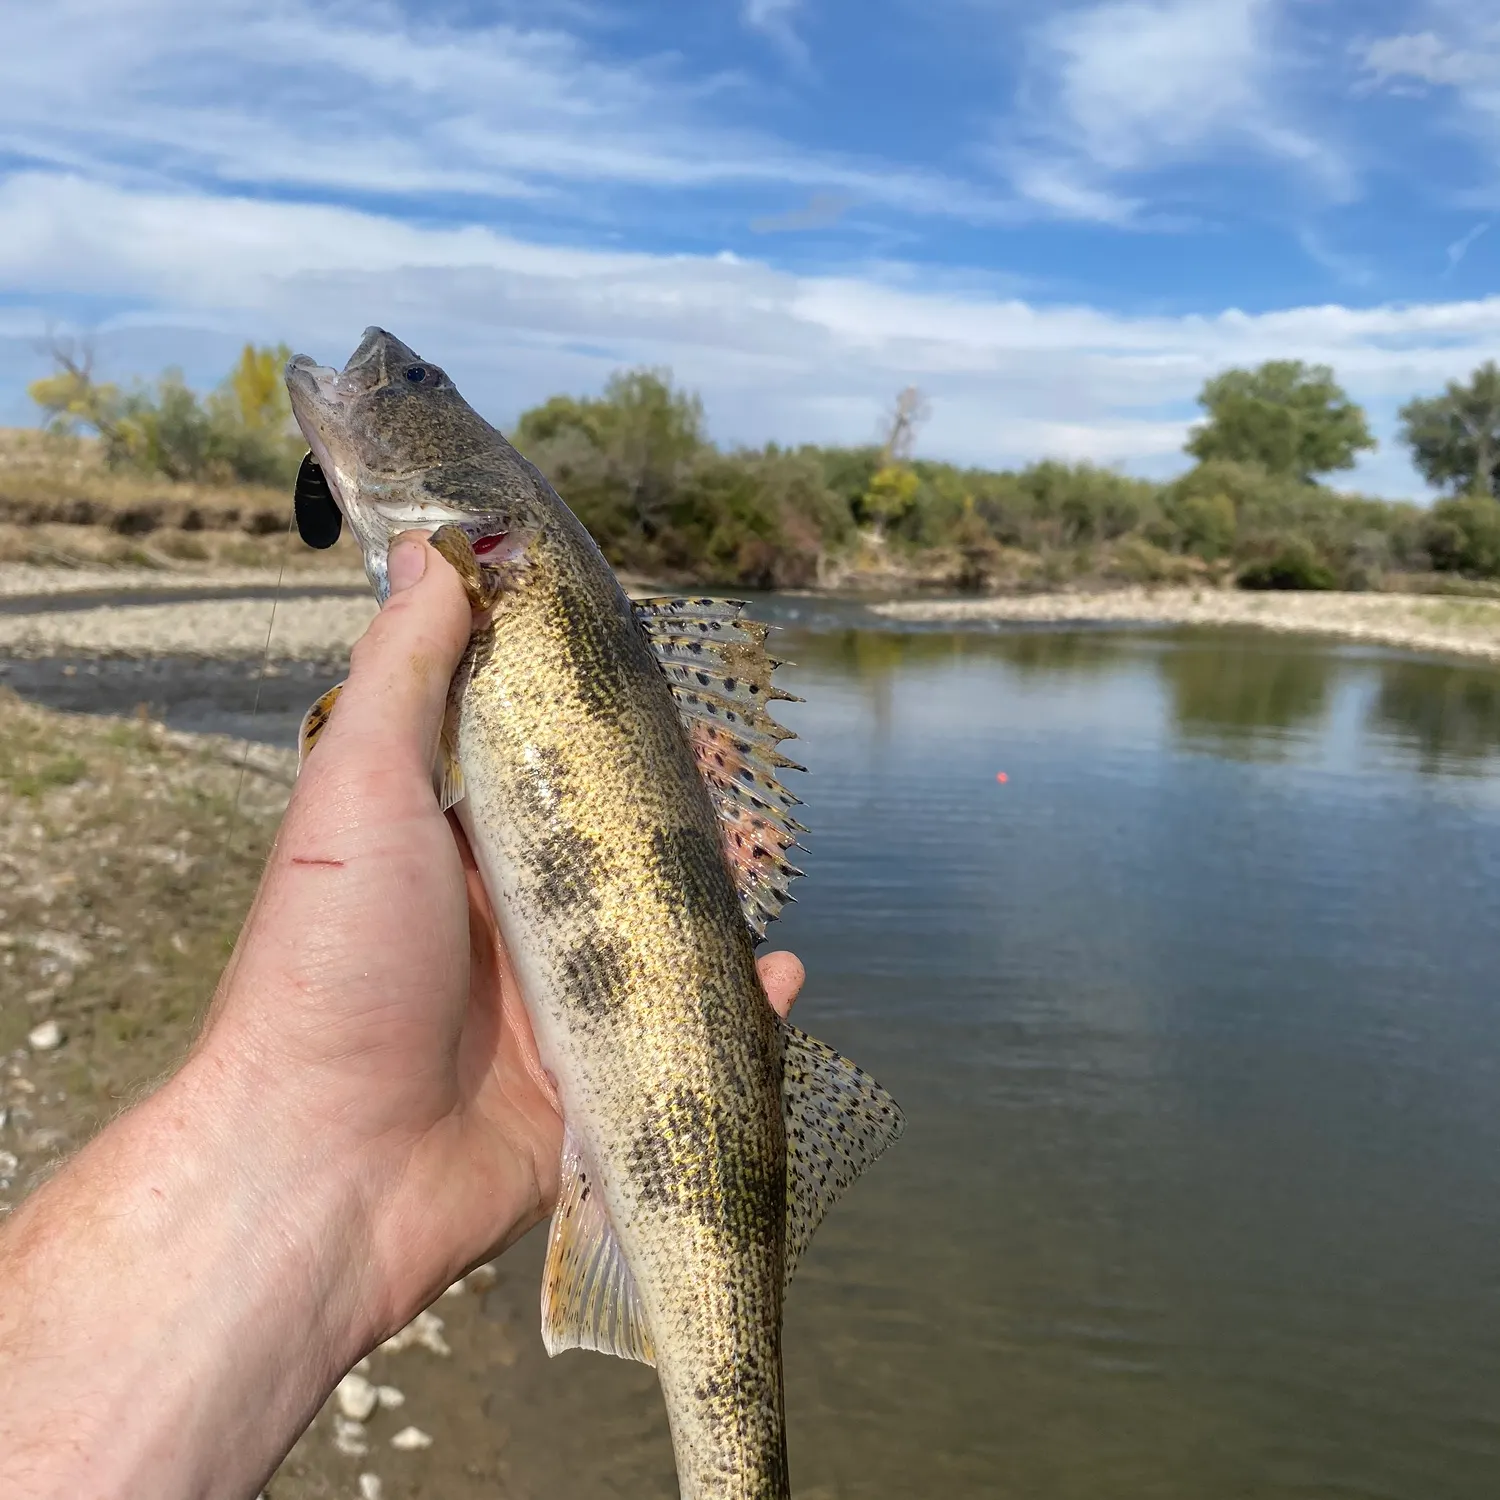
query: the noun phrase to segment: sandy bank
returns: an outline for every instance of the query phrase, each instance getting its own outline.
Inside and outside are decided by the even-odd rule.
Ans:
[[[1126,589],[1104,593],[1050,594],[959,600],[903,601],[872,606],[873,612],[891,620],[962,625],[984,622],[1050,623],[1063,624],[1134,623],[1143,625],[1252,627],[1290,633],[1320,634],[1414,650],[1451,653],[1500,659],[1500,601],[1414,595]]]

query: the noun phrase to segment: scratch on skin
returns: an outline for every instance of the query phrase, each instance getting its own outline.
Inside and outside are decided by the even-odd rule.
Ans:
[[[291,856],[290,863],[298,865],[338,868],[344,867],[344,860],[299,856]]]

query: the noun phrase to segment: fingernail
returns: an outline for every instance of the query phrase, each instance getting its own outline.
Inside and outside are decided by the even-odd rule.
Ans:
[[[392,548],[388,557],[389,592],[392,596],[412,586],[422,578],[426,567],[428,547],[425,541],[419,538],[402,538]]]

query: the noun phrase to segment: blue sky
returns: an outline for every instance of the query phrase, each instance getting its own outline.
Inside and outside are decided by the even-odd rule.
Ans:
[[[1054,455],[1171,473],[1203,379],[1224,365],[1291,356],[1329,363],[1370,410],[1383,446],[1350,481],[1382,494],[1422,493],[1393,433],[1395,407],[1500,351],[1500,14],[1454,0],[748,0],[327,3],[299,0],[55,0],[5,9],[0,36],[0,421],[32,421],[23,386],[44,367],[47,331],[89,337],[104,373],[124,376],[178,363],[201,384],[218,378],[243,339],[278,340],[339,363],[368,322],[381,322],[451,370],[474,401],[501,423],[556,390],[595,390],[619,364],[665,364],[702,394],[720,441],[867,441],[897,388],[920,384],[933,410],[918,451],[992,465]]]

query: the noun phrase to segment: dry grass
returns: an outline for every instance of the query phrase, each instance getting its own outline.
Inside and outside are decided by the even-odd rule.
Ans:
[[[28,1032],[45,1018],[57,1019],[69,1038],[63,1048],[28,1065],[39,1082],[61,1085],[70,1097],[65,1126],[69,1138],[113,1113],[123,1099],[181,1057],[230,949],[287,794],[289,757],[258,749],[235,806],[242,746],[221,738],[178,735],[146,722],[64,714],[29,706],[9,690],[0,690],[0,1020],[0,1054],[22,1045]]]

